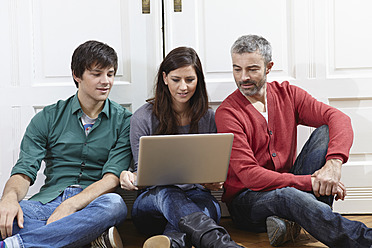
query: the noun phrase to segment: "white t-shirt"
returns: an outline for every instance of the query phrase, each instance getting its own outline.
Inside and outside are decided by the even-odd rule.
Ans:
[[[91,118],[88,116],[83,112],[81,119],[85,132],[85,133],[87,137],[89,133],[94,124],[97,119],[98,118]]]

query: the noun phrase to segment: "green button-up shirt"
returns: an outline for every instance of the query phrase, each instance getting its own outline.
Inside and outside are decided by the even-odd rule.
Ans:
[[[108,99],[88,135],[86,135],[80,119],[83,113],[76,94],[68,99],[46,107],[34,116],[27,128],[21,144],[20,156],[16,164],[13,168],[11,174],[24,174],[31,178],[31,185],[35,180],[43,159],[45,163],[45,184],[41,187],[40,191],[30,199],[46,203],[54,199],[63,192],[66,187],[78,184],[84,188],[101,179],[105,173],[112,173],[119,177],[121,172],[128,169],[132,158],[129,136],[130,117],[131,113],[120,105]]]

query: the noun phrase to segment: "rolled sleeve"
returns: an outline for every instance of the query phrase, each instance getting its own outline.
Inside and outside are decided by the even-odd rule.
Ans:
[[[130,119],[131,115],[129,112],[125,112],[124,116],[122,120],[121,126],[117,140],[113,148],[110,150],[108,158],[103,168],[102,172],[102,176],[107,173],[112,173],[119,177],[120,177],[120,173],[124,170],[128,170],[130,164],[132,159],[132,155],[129,136],[130,130]]]
[[[38,170],[40,169],[41,163],[47,151],[47,145],[48,121],[45,117],[44,110],[34,116],[27,128],[21,143],[19,158],[17,162],[11,171],[11,175],[18,174],[23,174],[27,176],[31,179],[31,186],[36,179]]]

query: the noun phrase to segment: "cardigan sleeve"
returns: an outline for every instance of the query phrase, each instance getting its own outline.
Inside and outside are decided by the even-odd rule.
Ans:
[[[298,117],[298,123],[304,125],[314,127],[318,127],[322,125],[328,125],[329,129],[329,137],[330,137],[326,159],[327,160],[335,158],[342,160],[344,163],[348,161],[349,153],[353,140],[353,132],[350,117],[339,110],[333,107],[318,101],[307,92],[295,86],[290,85],[294,101],[293,101]]]

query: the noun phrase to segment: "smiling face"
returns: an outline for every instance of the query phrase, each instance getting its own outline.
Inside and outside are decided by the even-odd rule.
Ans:
[[[81,78],[74,76],[74,78],[78,83],[78,97],[81,104],[87,104],[92,105],[103,103],[107,98],[113,85],[115,72],[113,67],[103,69],[93,65],[91,70],[86,69],[83,74]]]
[[[169,72],[167,75],[163,71],[163,79],[165,84],[167,85],[171,95],[173,104],[176,108],[181,107],[188,103],[188,102],[194,94],[196,90],[198,80],[197,75],[193,66],[185,66]]]
[[[241,53],[243,54],[233,53],[232,55],[233,69],[233,73],[235,81],[241,93],[247,97],[263,96],[265,92],[266,78],[267,75],[270,71],[273,64],[274,63],[270,62],[266,65],[264,59],[261,54],[255,52],[253,53]]]

